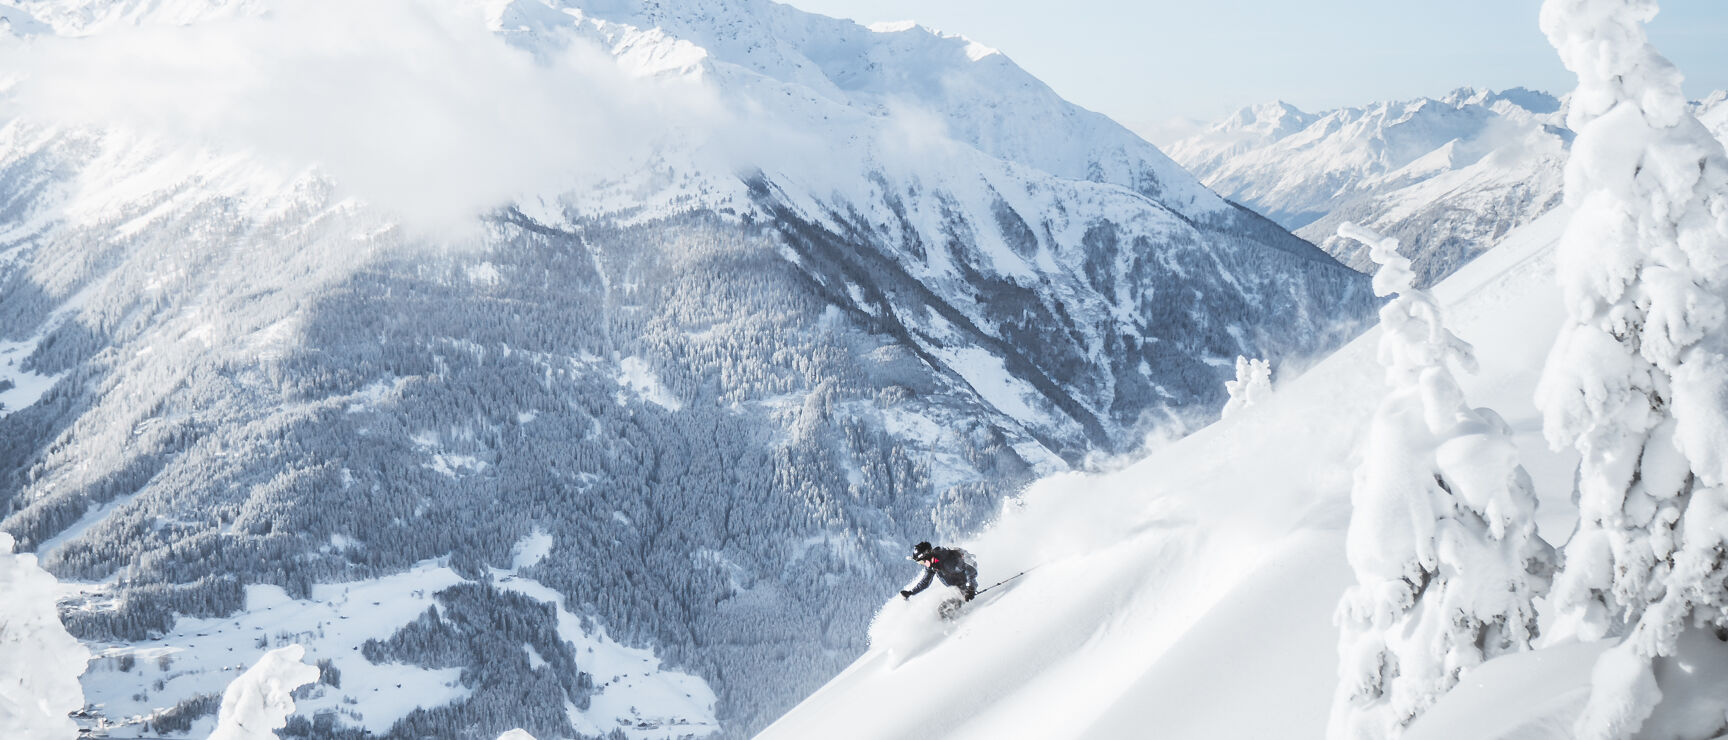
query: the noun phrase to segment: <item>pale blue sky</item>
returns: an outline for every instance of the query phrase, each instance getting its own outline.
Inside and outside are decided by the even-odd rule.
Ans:
[[[866,23],[910,19],[1000,49],[1068,99],[1134,126],[1151,127],[1178,115],[1212,121],[1248,104],[1281,99],[1311,111],[1388,99],[1438,95],[1459,86],[1530,87],[1561,94],[1576,84],[1536,26],[1540,0],[1066,0],[781,0],[804,9]],[[1649,28],[1654,44],[1686,73],[1689,96],[1728,86],[1728,0],[1665,0],[1662,13]]]

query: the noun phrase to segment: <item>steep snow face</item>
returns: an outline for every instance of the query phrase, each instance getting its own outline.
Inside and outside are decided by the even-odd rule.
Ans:
[[[331,628],[305,638],[308,655],[337,661],[378,705],[346,713],[336,690],[307,705],[339,725],[433,736],[525,729],[542,738],[622,729],[640,736],[750,732],[858,655],[875,597],[895,581],[904,543],[971,532],[1024,482],[1087,457],[1138,448],[1147,429],[1214,414],[1236,356],[1281,359],[1318,353],[1354,332],[1371,307],[1365,279],[1267,221],[1226,203],[1120,127],[1068,104],[989,48],[917,27],[867,29],[766,3],[518,2],[465,5],[514,69],[596,50],[624,91],[662,82],[716,105],[710,115],[674,118],[590,186],[530,184],[447,239],[432,239],[342,180],[332,161],[284,161],[231,141],[192,147],[169,136],[20,116],[0,124],[0,363],[15,392],[0,398],[2,523],[57,573],[85,582],[67,615],[71,628],[120,659],[159,638],[194,643],[215,624],[265,625],[247,599],[270,587],[316,623],[342,619],[315,603],[332,583],[376,589],[432,560],[452,579],[402,594],[373,634]],[[99,35],[149,22],[168,35],[233,15],[271,29],[254,3],[122,0],[17,5],[54,35]],[[127,670],[100,670],[90,692],[131,722],[186,719],[215,688],[227,642],[146,691]],[[576,636],[600,634],[667,665],[624,670]],[[547,591],[513,589],[493,569],[514,566]],[[487,140],[524,135],[508,115]]]
[[[1381,330],[1375,328],[1301,376],[1280,383],[1269,396],[1115,474],[1069,474],[1044,480],[1004,506],[996,525],[961,544],[977,556],[985,586],[1025,572],[994,591],[986,591],[952,623],[921,614],[946,595],[939,591],[904,602],[894,597],[879,610],[873,648],[841,675],[762,733],[765,740],[843,735],[854,737],[1242,738],[1323,737],[1337,672],[1335,606],[1351,578],[1344,545],[1356,449],[1387,389],[1375,351]],[[1553,279],[1553,248],[1565,221],[1556,213],[1516,232],[1500,247],[1434,288],[1454,333],[1477,348],[1479,372],[1458,377],[1465,396],[1503,414],[1536,489],[1540,530],[1549,541],[1564,538],[1577,521],[1569,501],[1574,454],[1547,450],[1532,396],[1543,358],[1564,316]],[[1486,724],[1513,726],[1571,703],[1542,699],[1518,708],[1499,701],[1497,722],[1443,705],[1423,727],[1426,737],[1478,737],[1466,729]],[[1486,662],[1485,677],[1503,660],[1528,662],[1523,655]],[[1563,698],[1575,684],[1554,686]]]
[[[1363,249],[1335,236],[1338,223],[1357,222],[1399,239],[1416,264],[1418,287],[1429,285],[1497,242],[1512,228],[1527,223],[1559,203],[1560,169],[1571,134],[1564,130],[1558,99],[1522,88],[1498,92],[1464,88],[1438,100],[1425,98],[1309,114],[1281,105],[1247,109],[1172,147],[1171,154],[1217,191],[1273,218],[1357,269],[1373,269]]]

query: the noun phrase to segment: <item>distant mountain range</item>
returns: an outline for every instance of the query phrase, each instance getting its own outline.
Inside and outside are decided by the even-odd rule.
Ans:
[[[1282,102],[1249,107],[1170,147],[1170,155],[1224,196],[1264,214],[1359,270],[1372,271],[1361,245],[1337,237],[1337,224],[1353,220],[1399,238],[1415,262],[1419,285],[1431,284],[1497,243],[1510,230],[1533,220],[1560,203],[1561,174],[1572,133],[1565,128],[1564,102],[1545,93],[1518,88],[1498,92],[1464,87],[1444,97],[1379,103],[1310,114]],[[1728,132],[1722,92],[1697,103],[1697,114],[1721,136]]]
[[[125,733],[205,732],[227,669],[267,647],[302,641],[327,674],[289,734],[490,737],[519,725],[539,736],[675,737],[695,731],[747,736],[859,655],[870,614],[906,575],[904,544],[972,532],[1033,477],[1139,448],[1147,433],[1215,417],[1237,357],[1311,356],[1355,336],[1374,308],[1365,278],[1271,222],[1218,196],[1154,148],[1107,119],[1069,104],[994,49],[912,25],[867,28],[762,0],[685,2],[488,2],[472,20],[541,63],[574,47],[601,49],[637,85],[676,80],[714,95],[730,123],[724,137],[690,123],[661,134],[644,161],[591,187],[526,192],[473,223],[479,236],[450,244],[414,233],[313,162],[283,164],[240,145],[194,146],[164,135],[21,114],[0,125],[0,526],[81,593],[64,607],[70,629],[99,649],[86,692]],[[13,35],[96,38],[143,23],[189,29],[260,12],[258,3],[34,0],[4,6]]]

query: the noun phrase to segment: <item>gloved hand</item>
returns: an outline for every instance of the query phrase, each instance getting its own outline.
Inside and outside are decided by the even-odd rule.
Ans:
[[[908,590],[902,590],[900,593],[903,599],[908,599],[913,594]]]

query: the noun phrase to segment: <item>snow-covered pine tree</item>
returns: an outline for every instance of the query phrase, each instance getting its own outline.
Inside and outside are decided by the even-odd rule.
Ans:
[[[1728,529],[1728,342],[1724,336],[1724,288],[1728,286],[1728,162],[1720,143],[1689,113],[1678,70],[1648,45],[1642,25],[1658,11],[1653,0],[1545,0],[1541,27],[1579,81],[1567,119],[1577,136],[1566,172],[1565,201],[1574,211],[1555,258],[1569,319],[1549,357],[1538,393],[1548,439],[1556,448],[1571,444],[1582,454],[1577,483],[1581,520],[1553,589],[1566,626],[1583,639],[1628,636],[1598,664],[1591,703],[1576,729],[1581,738],[1629,738],[1643,723],[1660,697],[1651,660],[1672,653],[1688,625],[1728,625],[1724,539]]]
[[[64,627],[56,610],[56,579],[38,566],[35,555],[13,552],[14,542],[10,534],[0,531],[0,737],[48,739],[77,737],[78,729],[68,715],[84,706],[83,691],[78,679],[88,665],[89,653]]]
[[[1227,418],[1242,409],[1257,404],[1271,395],[1270,363],[1266,360],[1238,356],[1236,363],[1236,380],[1226,382],[1226,391],[1229,398],[1221,413],[1221,418]]]
[[[1492,656],[1527,649],[1537,630],[1533,599],[1546,587],[1553,560],[1552,549],[1535,534],[1534,516],[1536,502],[1530,478],[1520,464],[1506,423],[1490,409],[1469,407],[1451,369],[1476,370],[1471,348],[1444,327],[1438,305],[1428,293],[1414,289],[1410,261],[1397,253],[1397,241],[1346,222],[1338,233],[1366,243],[1380,268],[1373,280],[1376,294],[1395,297],[1381,310],[1380,358],[1389,386],[1362,446],[1352,492],[1353,512],[1347,535],[1347,557],[1359,582],[1346,591],[1336,615],[1340,628],[1340,677],[1328,733],[1331,740],[1379,740],[1398,737],[1409,723],[1457,683],[1462,673]]]
[[[264,653],[258,662],[230,683],[223,695],[216,728],[208,740],[274,740],[277,736],[275,730],[282,728],[295,709],[292,693],[296,688],[319,680],[319,669],[301,662],[305,651],[302,645],[293,644]]]

